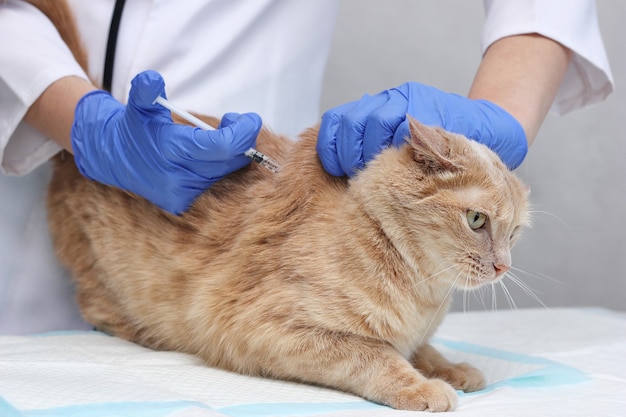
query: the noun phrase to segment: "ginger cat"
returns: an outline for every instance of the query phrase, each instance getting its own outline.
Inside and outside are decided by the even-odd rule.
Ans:
[[[208,365],[246,374],[312,383],[340,389],[401,410],[451,411],[456,406],[456,390],[473,391],[485,386],[481,373],[470,365],[450,363],[427,342],[445,315],[453,288],[470,289],[499,280],[510,266],[510,250],[528,216],[527,188],[512,174],[492,151],[477,142],[410,120],[410,136],[402,147],[386,149],[352,179],[332,177],[323,170],[315,150],[317,128],[307,129],[295,143],[262,129],[256,148],[277,160],[283,169],[276,175],[254,163],[218,182],[200,196],[188,212],[176,217],[134,195],[81,177],[68,153],[57,156],[48,198],[50,229],[60,261],[71,271],[76,282],[80,308],[85,318],[103,331],[157,349],[184,351],[200,356]],[[30,1],[52,18],[68,44],[78,45],[76,32],[67,17],[56,21],[53,14],[70,16],[64,1]]]

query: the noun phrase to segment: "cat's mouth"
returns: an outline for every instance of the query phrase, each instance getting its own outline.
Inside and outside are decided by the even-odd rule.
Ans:
[[[464,280],[460,280],[456,285],[466,290],[473,290],[483,286],[487,284],[494,284],[501,280],[504,274],[498,274],[496,270],[491,274],[474,274],[470,275]]]
[[[473,290],[488,284],[494,284],[502,279],[510,267],[507,262],[493,262],[481,259],[481,257],[475,254],[466,254],[459,266],[461,266],[460,271],[465,271],[458,274],[454,285],[461,289]]]

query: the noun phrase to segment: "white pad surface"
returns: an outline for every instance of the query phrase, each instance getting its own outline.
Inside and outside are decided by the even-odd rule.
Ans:
[[[88,417],[111,416],[125,417],[308,416],[399,417],[416,413],[393,410],[338,391],[295,383],[243,376],[203,366],[194,356],[173,352],[156,352],[125,341],[96,332],[70,332],[18,337],[8,336],[0,337],[0,417],[50,417],[57,416]],[[601,310],[583,309],[529,310],[457,313],[450,313],[432,341],[452,361],[467,361],[482,370],[489,382],[484,392],[461,394],[455,416],[525,416],[626,416],[626,315]]]

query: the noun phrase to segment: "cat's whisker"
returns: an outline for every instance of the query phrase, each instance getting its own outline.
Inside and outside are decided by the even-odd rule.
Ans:
[[[465,290],[464,292],[463,290],[463,313],[467,313],[467,312],[469,305],[469,291]],[[466,287],[469,286],[470,280],[470,273],[468,272],[465,276],[465,281]]]
[[[502,289],[505,294],[510,307],[515,310],[518,308],[513,298],[511,293],[504,282],[504,280],[500,280],[499,283]]]
[[[425,336],[429,334],[430,329],[432,326],[434,321],[438,317],[442,307],[447,304],[447,300],[448,300],[458,281],[460,277],[460,272],[455,279],[450,286],[450,287],[443,298],[437,309],[433,315],[427,327],[422,333],[419,344],[421,345],[424,341]]]
[[[414,288],[432,279],[449,270],[454,268],[455,266],[454,264],[444,269],[414,284],[413,288]]]
[[[487,310],[487,308],[485,296],[486,286],[482,286],[480,287],[475,289],[470,291],[471,290],[466,290],[465,292],[467,295],[467,300],[468,306],[471,301],[471,297],[473,296],[475,300],[481,304],[484,310]],[[467,279],[469,282],[469,273]]]
[[[504,277],[509,279],[525,292],[527,295],[547,309],[549,309],[547,305],[540,299],[533,289],[518,277],[514,274],[509,271],[505,275]]]
[[[511,270],[521,273],[525,274],[530,277],[532,278],[541,279],[545,279],[558,284],[566,286],[570,285],[571,284],[556,279],[542,273],[532,273],[519,268],[513,267],[511,267]]]
[[[465,314],[468,310],[469,304],[469,299],[470,295],[468,290],[464,290],[463,293],[463,310]],[[466,275],[465,279],[466,283],[466,286],[468,286],[470,282],[470,275],[469,271]]]
[[[571,236],[575,237],[577,236],[573,228],[564,220],[560,217],[553,213],[547,211],[537,210],[529,211],[529,215],[532,220],[528,226],[532,229],[536,220],[543,220],[547,224],[551,226],[553,225],[546,219],[544,219],[540,216],[535,216],[535,214],[541,214],[549,216],[553,219],[557,220],[562,226],[564,226],[567,231]]]
[[[489,287],[487,286],[484,287],[484,299],[486,300],[484,304],[486,312],[489,309],[494,310],[494,306],[496,303],[494,297],[494,287],[495,286],[491,285]],[[490,297],[489,301],[486,297]]]
[[[536,214],[544,214],[549,216],[554,219],[558,220],[561,224],[565,226],[569,229],[571,229],[571,227],[567,222],[557,215],[553,213],[547,211],[539,210],[530,210],[528,213],[530,217],[534,219],[539,217],[533,216]]]

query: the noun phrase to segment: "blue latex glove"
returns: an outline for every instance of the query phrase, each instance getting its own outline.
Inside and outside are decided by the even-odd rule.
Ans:
[[[123,105],[106,92],[100,90],[87,93],[77,104],[71,134],[72,145],[76,163],[81,173],[90,179],[130,191],[143,197],[172,213],[179,214],[187,209],[198,195],[220,178],[250,163],[250,159],[242,154],[254,145],[262,123],[260,117],[253,113],[240,115],[230,113],[218,130],[208,131],[185,125],[173,124],[169,110],[153,102],[159,94],[165,98],[164,82],[159,73],[152,71],[147,71],[137,75],[132,81],[128,104]]]
[[[407,114],[413,117],[426,125],[442,127],[446,130],[463,135],[486,145],[498,154],[510,170],[520,165],[526,155],[528,147],[525,133],[520,123],[502,108],[485,100],[473,100],[418,83],[410,82],[372,96],[367,95],[359,100],[339,106],[328,111],[323,115],[318,138],[317,152],[326,171],[336,176],[353,175],[382,150],[391,144],[398,146],[404,143],[404,138],[409,135]]]

